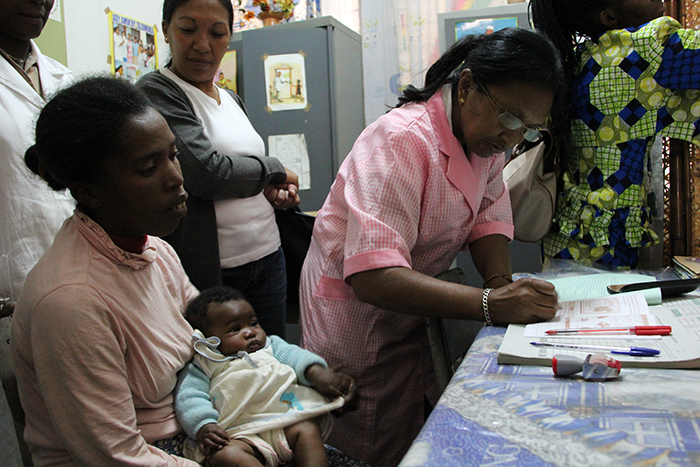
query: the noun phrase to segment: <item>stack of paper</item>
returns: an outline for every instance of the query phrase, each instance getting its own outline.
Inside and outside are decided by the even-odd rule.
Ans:
[[[675,273],[682,279],[692,279],[700,277],[700,258],[696,257],[682,256],[674,256],[673,261]]]
[[[509,325],[498,353],[498,364],[538,365],[551,366],[552,357],[557,354],[573,355],[582,359],[588,354],[596,351],[532,346],[529,342],[541,342],[595,345],[610,347],[641,347],[657,349],[661,354],[651,357],[640,357],[614,354],[614,358],[623,362],[623,367],[700,368],[700,292],[696,291],[681,297],[666,300],[660,305],[645,307],[642,299],[631,294],[608,295],[606,290],[607,285],[632,282],[628,280],[621,282],[621,277],[607,277],[608,283],[600,276],[624,276],[622,280],[629,279],[629,274],[601,274],[575,277],[579,287],[579,298],[573,289],[561,289],[557,282],[563,279],[552,280],[559,295],[562,309],[553,321],[532,325]],[[634,326],[635,325],[664,325],[672,327],[672,335],[660,337],[644,337],[631,335],[599,336],[592,338],[547,336],[546,330],[553,329],[588,327]],[[570,287],[573,281],[566,281],[565,286]],[[563,296],[568,302],[562,302]]]

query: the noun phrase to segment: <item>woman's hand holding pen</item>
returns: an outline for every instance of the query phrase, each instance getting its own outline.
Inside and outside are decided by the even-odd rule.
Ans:
[[[526,278],[493,290],[488,294],[488,306],[491,318],[495,324],[511,323],[516,324],[523,324],[543,321],[553,318],[558,307],[558,299],[553,285],[548,282],[530,278]]]

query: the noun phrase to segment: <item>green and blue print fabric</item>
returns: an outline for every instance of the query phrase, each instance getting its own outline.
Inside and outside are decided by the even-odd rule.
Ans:
[[[658,243],[659,239],[651,227],[653,206],[648,201],[653,198],[649,170],[659,171],[662,167],[649,167],[649,152],[655,138],[662,136],[700,144],[700,32],[681,28],[678,22],[668,17],[662,17],[640,27],[609,31],[599,37],[598,42],[588,41],[583,46],[582,65],[575,88],[574,119],[572,123],[572,146],[566,155],[567,169],[563,175],[564,187],[558,198],[556,215],[552,229],[543,241],[544,254],[549,257],[571,259],[588,264],[597,263],[616,268],[635,268],[638,260],[638,249]]]

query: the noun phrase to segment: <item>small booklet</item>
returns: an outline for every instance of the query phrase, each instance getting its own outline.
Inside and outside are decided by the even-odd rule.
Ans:
[[[655,277],[646,275],[631,273],[601,273],[585,275],[557,278],[548,280],[555,286],[560,302],[612,296],[607,291],[607,285],[642,283],[656,281]],[[662,297],[660,288],[655,288],[633,293],[642,293],[646,299],[648,305],[658,305],[662,303]]]

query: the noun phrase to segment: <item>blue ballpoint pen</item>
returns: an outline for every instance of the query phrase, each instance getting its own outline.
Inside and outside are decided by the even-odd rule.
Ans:
[[[634,346],[627,348],[613,347],[589,345],[570,344],[560,343],[536,342],[531,342],[530,344],[535,346],[552,347],[573,349],[586,350],[595,350],[606,351],[615,354],[635,356],[655,356],[660,354],[660,351],[655,349]]]

